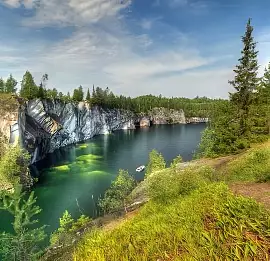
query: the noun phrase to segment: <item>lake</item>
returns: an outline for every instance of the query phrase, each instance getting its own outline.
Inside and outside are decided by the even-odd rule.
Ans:
[[[37,203],[43,210],[39,216],[40,223],[48,225],[46,232],[50,233],[59,227],[59,219],[66,209],[76,218],[83,214],[95,217],[99,214],[96,205],[98,200],[110,185],[111,181],[115,179],[119,169],[123,169],[127,170],[138,180],[142,180],[144,173],[137,173],[135,170],[138,166],[147,164],[149,152],[153,149],[155,149],[162,153],[168,165],[179,153],[185,161],[190,160],[200,141],[201,133],[205,128],[206,124],[194,124],[182,125],[158,125],[148,128],[144,128],[133,130],[125,130],[117,131],[109,135],[103,135],[97,136],[87,142],[62,148],[49,155],[43,160],[35,164],[41,173],[39,180],[34,189],[36,197],[38,198]],[[0,229],[10,230],[10,223],[7,216],[1,214],[1,222]]]

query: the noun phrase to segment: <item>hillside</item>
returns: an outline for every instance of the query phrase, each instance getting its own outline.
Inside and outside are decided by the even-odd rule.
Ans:
[[[74,248],[70,247],[65,251],[65,256],[59,257],[54,256],[54,260],[96,260],[100,261],[149,260],[269,260],[270,243],[270,214],[269,210],[270,202],[270,183],[266,183],[270,178],[270,141],[262,145],[256,146],[238,155],[231,156],[214,159],[203,159],[186,163],[182,163],[177,166],[153,173],[142,182],[132,193],[129,200],[138,203],[146,202],[143,207],[132,211],[124,216],[113,221],[107,222],[100,228],[96,227],[89,229],[88,231]]]

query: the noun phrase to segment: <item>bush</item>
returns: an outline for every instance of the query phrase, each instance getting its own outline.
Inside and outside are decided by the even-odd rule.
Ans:
[[[159,171],[165,169],[166,165],[166,163],[161,153],[159,153],[155,150],[152,150],[149,155],[149,159],[148,164],[146,168],[146,174],[144,175],[148,176],[152,173],[156,171]]]
[[[183,160],[181,156],[182,155],[179,155],[174,159],[173,160],[171,163],[170,167],[172,168],[176,168],[178,165],[179,164],[183,162]]]
[[[88,225],[91,221],[91,219],[85,215],[81,215],[78,220],[75,221],[72,217],[70,213],[66,210],[63,214],[62,218],[59,219],[60,226],[57,231],[56,231],[51,235],[50,240],[51,245],[66,245],[71,244],[74,238],[77,231],[83,228]]]
[[[6,149],[5,153],[1,159],[0,160],[0,183],[5,184],[9,184],[13,186],[21,182],[22,183],[27,178],[28,174],[28,166],[30,158],[30,157],[31,156],[18,146],[14,146],[16,147],[10,147]]]
[[[198,168],[190,167],[176,173],[173,169],[167,169],[160,172],[158,174],[154,174],[147,178],[147,190],[148,194],[153,200],[161,202],[169,202],[174,199],[181,195],[186,195],[193,191],[201,186],[205,185],[210,179],[210,177],[213,172],[211,168],[202,167]]]
[[[123,208],[125,208],[125,201],[127,197],[132,191],[135,187],[136,186],[136,182],[134,178],[133,177],[129,175],[128,171],[122,170],[120,169],[115,181],[113,181],[110,187],[105,193],[104,198],[99,201],[99,205],[105,214],[106,213],[111,213],[119,210]]]

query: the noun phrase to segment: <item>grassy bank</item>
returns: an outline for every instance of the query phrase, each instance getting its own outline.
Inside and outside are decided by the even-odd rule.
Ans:
[[[264,182],[269,180],[270,172],[270,144],[266,143],[262,146],[256,147],[236,156],[213,160],[200,160],[186,166],[182,165],[153,173],[143,182],[137,190],[147,194],[150,199],[139,211],[134,217],[125,220],[109,229],[95,229],[85,235],[74,251],[73,260],[108,260],[112,261],[153,260],[269,260],[270,246],[270,212],[253,199],[233,194],[230,190],[228,185],[238,181],[251,182]]]

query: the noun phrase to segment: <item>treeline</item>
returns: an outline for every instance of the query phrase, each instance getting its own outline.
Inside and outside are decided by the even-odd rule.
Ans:
[[[178,110],[183,109],[187,117],[209,117],[211,112],[220,104],[226,102],[226,101],[219,99],[210,99],[206,97],[197,97],[193,99],[172,97],[170,98],[160,96],[147,95],[134,98],[128,97],[121,95],[115,95],[108,87],[105,89],[93,86],[92,90],[87,89],[85,94],[83,88],[84,87],[80,86],[74,90],[72,96],[69,92],[66,94],[60,92],[55,88],[51,89],[47,88],[48,74],[44,74],[39,84],[36,84],[32,75],[28,70],[24,75],[21,83],[21,87],[18,93],[21,97],[28,100],[36,98],[45,99],[58,99],[64,102],[75,102],[86,101],[93,106],[99,106],[110,109],[114,108],[130,110],[139,113],[145,113],[156,107],[161,107]],[[5,82],[1,77],[0,82],[0,93],[17,93],[17,89],[16,87],[18,82],[11,75]]]
[[[258,77],[258,71],[259,67],[258,60],[258,52],[256,49],[256,43],[253,37],[253,29],[250,18],[246,27],[245,35],[242,38],[243,48],[239,62],[234,70],[235,75],[234,79],[228,82],[234,87],[235,92],[229,94],[230,98],[228,102],[222,104],[212,111],[210,127],[204,132],[198,156],[208,156],[213,157],[227,154],[236,153],[240,150],[250,147],[250,143],[260,142],[269,138],[270,130],[270,62],[265,71],[263,77]]]

